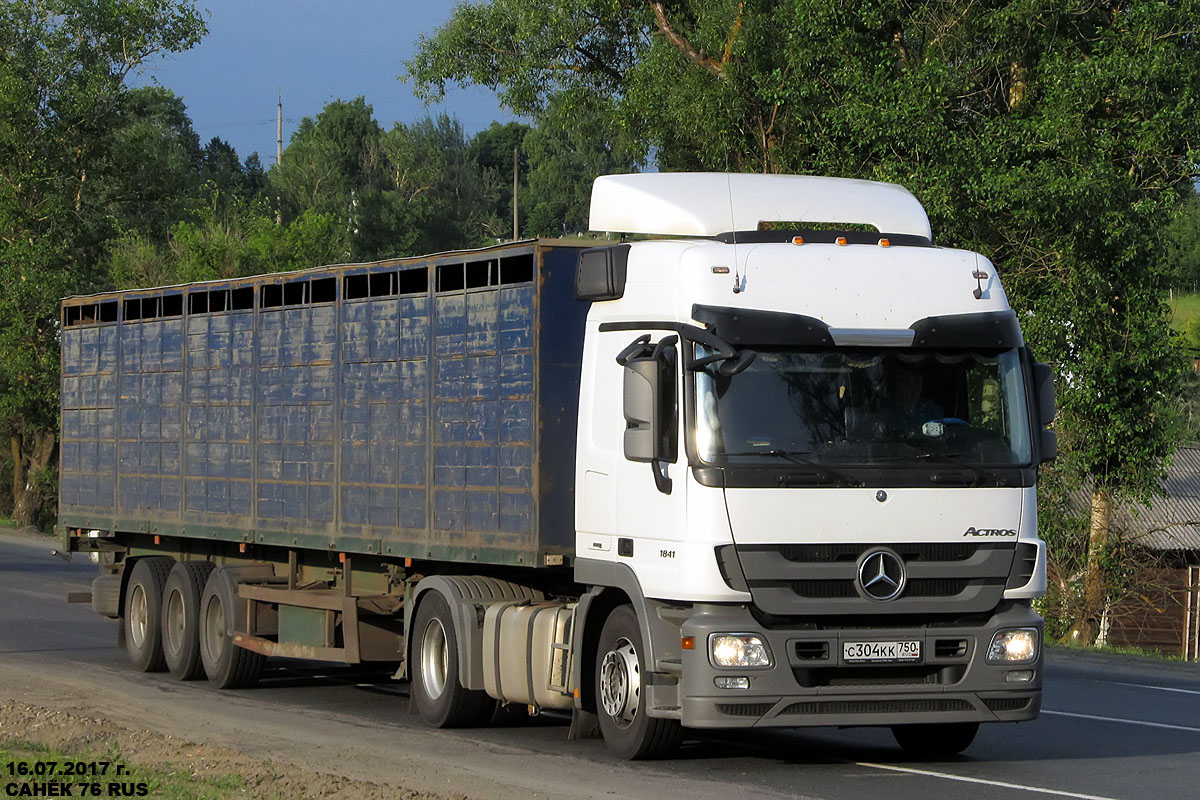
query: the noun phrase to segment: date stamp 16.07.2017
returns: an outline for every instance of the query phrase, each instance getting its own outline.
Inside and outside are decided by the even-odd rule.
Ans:
[[[149,785],[146,781],[131,780],[128,768],[124,764],[103,760],[21,760],[5,762],[0,769],[0,777],[4,785],[3,798],[68,797],[148,797]]]

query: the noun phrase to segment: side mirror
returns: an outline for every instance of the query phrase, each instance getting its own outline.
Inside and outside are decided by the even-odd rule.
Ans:
[[[1042,363],[1033,363],[1034,392],[1037,403],[1038,425],[1040,429],[1039,450],[1041,463],[1053,461],[1057,456],[1057,433],[1045,428],[1056,418],[1056,397],[1053,370],[1049,365]]]
[[[626,424],[623,441],[625,458],[637,462],[652,462],[662,458],[661,445],[663,438],[661,427],[661,368],[658,360],[647,357],[628,361],[624,366],[623,408]]]
[[[1052,423],[1056,415],[1056,397],[1053,371],[1049,365],[1041,363],[1034,363],[1033,368],[1035,396],[1038,402],[1039,424],[1044,427]]]
[[[623,367],[623,412],[626,423],[623,439],[624,456],[629,460],[651,464],[656,487],[665,494],[671,494],[672,482],[665,472],[665,463],[675,461],[677,447],[675,381],[677,336],[666,336],[656,344],[650,344],[648,335],[643,335],[622,351],[617,360]]]

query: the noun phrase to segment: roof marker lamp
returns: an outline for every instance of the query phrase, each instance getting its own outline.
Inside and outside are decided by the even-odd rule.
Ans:
[[[889,238],[880,238],[878,241],[878,245],[881,247],[890,247],[891,245]]]
[[[791,241],[795,245],[802,245],[806,242],[802,236],[794,236]]]
[[[1029,663],[1035,661],[1038,655],[1038,641],[1039,633],[1036,628],[1018,628],[999,631],[994,635],[986,657],[987,663],[996,664]]]
[[[838,236],[835,241],[838,246],[845,246],[849,243],[847,237],[843,236]]]
[[[771,667],[773,663],[770,648],[761,637],[751,634],[713,634],[710,639],[711,654],[714,665],[718,667]]]

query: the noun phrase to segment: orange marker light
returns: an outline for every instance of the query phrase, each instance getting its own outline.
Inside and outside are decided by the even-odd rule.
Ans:
[[[155,535],[153,540],[155,545],[157,545],[161,544],[161,539],[159,535]]]
[[[346,554],[344,553],[339,553],[339,563],[343,563],[344,565],[346,558]]]
[[[881,238],[878,242],[879,246],[884,247],[890,247],[890,240],[886,238]]]
[[[802,245],[805,243],[803,237],[799,236],[792,237],[792,243],[795,245]]]
[[[246,551],[246,544],[247,543],[243,542],[239,544],[239,552],[241,553],[245,553]]]
[[[843,236],[836,237],[836,244],[840,246],[846,246],[848,243],[847,238]]]
[[[681,650],[695,650],[695,637],[691,636],[681,637]]]

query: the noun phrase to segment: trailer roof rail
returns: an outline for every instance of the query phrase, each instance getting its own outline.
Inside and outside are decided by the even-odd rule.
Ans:
[[[904,187],[890,183],[815,176],[726,173],[641,173],[598,177],[593,184],[590,217],[592,231],[710,237],[731,231],[754,231],[764,223],[791,223],[791,227],[804,228],[804,223],[870,225],[882,233],[905,234],[932,239],[928,216],[919,201]]]

